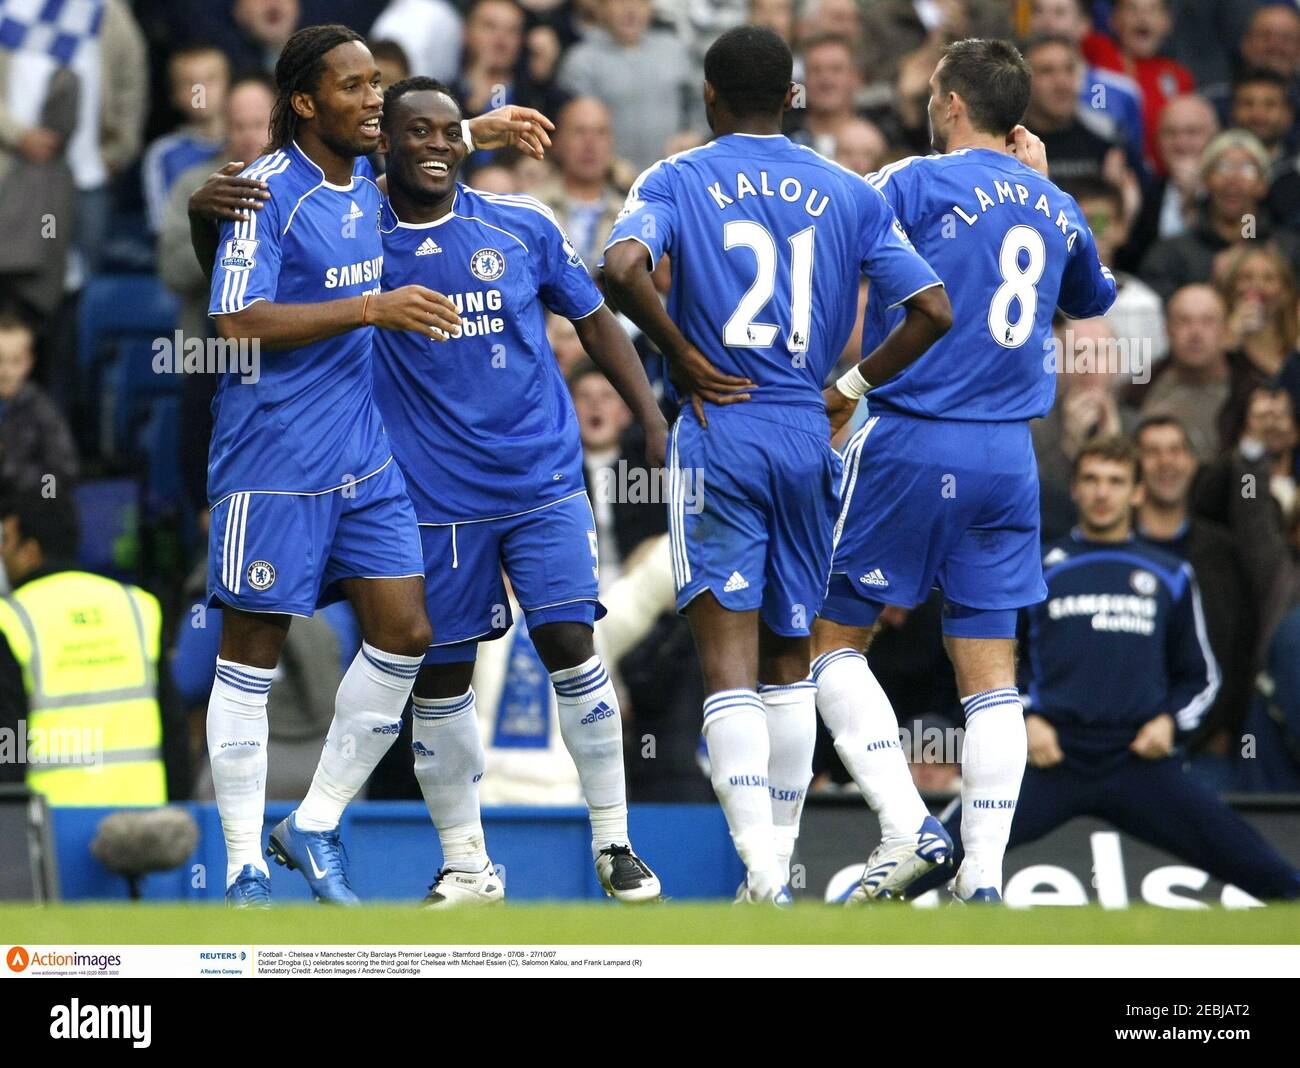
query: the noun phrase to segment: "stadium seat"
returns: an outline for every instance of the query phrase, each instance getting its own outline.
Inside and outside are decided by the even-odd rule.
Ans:
[[[176,329],[178,313],[178,301],[153,274],[101,275],[92,278],[83,291],[79,309],[77,362],[82,395],[87,398],[100,398],[105,377],[104,366],[117,361],[122,345],[132,341],[150,345],[158,338],[171,336]],[[107,430],[101,419],[101,409],[92,401],[90,415],[97,423],[94,438],[108,452],[113,442],[102,440]]]
[[[138,570],[140,550],[139,525],[140,485],[134,477],[83,481],[74,490],[80,525],[80,543],[77,556],[79,564],[87,570],[125,581],[133,581]]]
[[[179,397],[181,377],[174,373],[157,374],[153,368],[155,354],[153,342],[130,336],[119,344],[116,358],[109,371],[108,389],[103,394],[104,405],[111,411],[111,420],[106,422],[112,429],[108,452],[115,457],[128,457],[137,450],[147,446],[144,440],[151,417],[159,404]]]

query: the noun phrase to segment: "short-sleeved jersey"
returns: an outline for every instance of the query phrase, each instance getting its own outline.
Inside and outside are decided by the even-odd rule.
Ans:
[[[673,269],[668,312],[683,333],[720,371],[754,380],[753,400],[734,409],[773,417],[769,405],[824,412],[821,390],[854,325],[860,279],[865,273],[877,298],[894,307],[940,280],[914,249],[881,196],[864,179],[784,137],[731,134],[653,165],[638,178],[605,247],[630,238],[645,246],[653,263],[666,253]]]
[[[907,158],[867,177],[869,182],[882,193],[914,245],[946,283],[953,312],[953,327],[912,365],[870,393],[870,403],[924,417],[979,421],[1013,421],[1045,416],[1055,399],[1055,356],[1050,325],[1057,306],[1072,319],[1100,315],[1109,308],[1117,292],[1109,271],[1100,264],[1092,235],[1075,200],[1012,156],[986,149],[961,149],[946,155]],[[863,332],[864,355],[879,343],[900,321],[889,293],[871,292]]]
[[[338,488],[374,472],[391,457],[372,393],[372,328],[365,327],[293,349],[260,349],[257,380],[236,370],[221,374],[213,404],[214,427],[209,456],[208,494],[212,505],[234,492],[261,491],[316,493]],[[384,260],[379,225],[381,197],[368,162],[361,158],[348,187],[326,183],[323,172],[295,144],[257,160],[242,174],[267,182],[271,198],[249,220],[223,224],[212,277],[209,315],[236,313],[261,300],[283,304],[310,304],[378,292]]]
[[[416,283],[445,294],[456,306],[462,321],[459,335],[440,343],[418,333],[379,331],[375,339],[375,395],[421,523],[444,523],[507,516],[584,491],[581,440],[572,401],[545,332],[545,309],[571,319],[585,318],[601,307],[602,296],[549,209],[530,196],[485,194],[459,185],[451,213],[430,224],[403,224],[386,208],[384,225],[385,291]]]

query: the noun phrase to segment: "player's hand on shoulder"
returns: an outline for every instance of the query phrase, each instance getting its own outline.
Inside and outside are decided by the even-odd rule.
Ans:
[[[823,395],[831,430],[832,437],[840,431],[852,416],[857,406],[857,402],[851,400],[833,385],[823,389]]]
[[[1028,744],[1028,759],[1032,766],[1043,769],[1052,767],[1061,763],[1064,759],[1064,754],[1060,747],[1057,733],[1053,725],[1044,717],[1034,714],[1026,716],[1025,722]]]
[[[428,336],[435,341],[442,341],[460,326],[460,319],[451,300],[444,295],[419,285],[408,285],[372,296],[367,306],[366,322],[382,329],[417,332]]]
[[[265,201],[270,199],[269,186],[263,181],[237,176],[246,166],[245,162],[231,161],[210,176],[189,198],[188,207],[190,215],[209,220],[230,221],[241,221],[252,217],[253,212],[262,210]]]
[[[1130,750],[1143,759],[1156,760],[1169,757],[1173,751],[1176,733],[1176,726],[1173,717],[1166,713],[1156,717],[1144,724],[1130,745]]]
[[[751,399],[751,391],[756,388],[752,380],[720,372],[695,346],[688,343],[678,352],[669,357],[669,361],[673,380],[683,392],[691,394],[693,408],[702,426],[708,427],[703,408],[703,401],[719,405],[733,404]]]
[[[1022,125],[1016,125],[1012,130],[1007,141],[1016,159],[1045,177],[1049,177],[1046,150],[1042,140]]]
[[[493,149],[514,146],[536,159],[544,159],[546,149],[551,147],[549,132],[553,132],[555,128],[551,120],[539,110],[515,105],[506,105],[469,120],[470,131],[475,149]]]

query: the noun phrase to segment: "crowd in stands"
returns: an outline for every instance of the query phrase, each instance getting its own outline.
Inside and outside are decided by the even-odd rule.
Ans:
[[[1209,638],[1224,678],[1220,696],[1188,752],[1194,767],[1222,789],[1300,790],[1300,102],[1300,9],[1290,0],[677,0],[104,0],[94,23],[67,51],[34,49],[0,27],[0,491],[96,492],[93,522],[83,513],[83,554],[156,592],[171,623],[171,671],[194,724],[194,767],[201,767],[202,718],[221,613],[196,632],[206,528],[206,453],[213,375],[151,372],[151,339],[210,337],[207,282],[190,246],[187,197],[227,160],[253,161],[266,139],[278,52],[299,25],[340,21],[366,34],[386,84],[417,74],[442,79],[474,115],[511,102],[543,109],[558,125],[546,163],[509,150],[473,154],[462,177],[470,186],[537,197],[554,212],[588,265],[593,267],[632,181],[657,159],[708,140],[701,96],[703,52],[720,31],[747,22],[772,28],[793,46],[798,87],[787,135],[862,175],[929,148],[926,107],[932,70],[947,43],[970,35],[1017,39],[1035,76],[1025,123],[1044,140],[1052,178],[1078,200],[1120,291],[1106,318],[1056,325],[1057,403],[1035,427],[1045,540],[1071,530],[1070,471],[1080,447],[1099,434],[1130,434],[1140,451],[1144,489],[1137,534],[1192,562],[1201,589]],[[554,318],[549,333],[579,411],[601,547],[602,581],[620,654],[632,799],[708,799],[708,781],[696,766],[701,683],[659,551],[666,525],[661,496],[627,491],[644,460],[627,409],[583,353],[570,323]],[[273,790],[296,797],[319,749],[339,672],[355,652],[357,634],[345,608],[294,628],[271,730],[287,754]],[[912,611],[888,610],[870,661],[905,723],[952,727],[961,715],[940,640],[938,597]],[[493,734],[548,717],[525,635],[509,635],[480,663],[479,708],[495,708]],[[576,783],[555,737],[527,766],[505,753],[501,800],[572,801]],[[371,796],[419,796],[395,745]],[[819,748],[819,786],[831,790],[847,779],[828,743]],[[927,789],[952,789],[956,767],[917,767]],[[654,376],[663,374],[647,340],[636,339]],[[843,362],[859,358],[857,330]]]

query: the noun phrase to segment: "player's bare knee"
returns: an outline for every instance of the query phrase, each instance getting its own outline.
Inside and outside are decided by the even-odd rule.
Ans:
[[[419,672],[414,689],[414,696],[423,699],[446,699],[460,696],[468,691],[472,682],[475,661],[424,665]]]
[[[841,649],[848,648],[864,653],[868,651],[879,627],[878,623],[870,627],[854,627],[818,617],[814,623],[811,640],[811,654],[814,659],[827,653]]]
[[[530,634],[540,657],[548,672],[560,671],[581,665],[595,655],[593,630],[584,624],[575,622],[556,622],[540,625]]]

